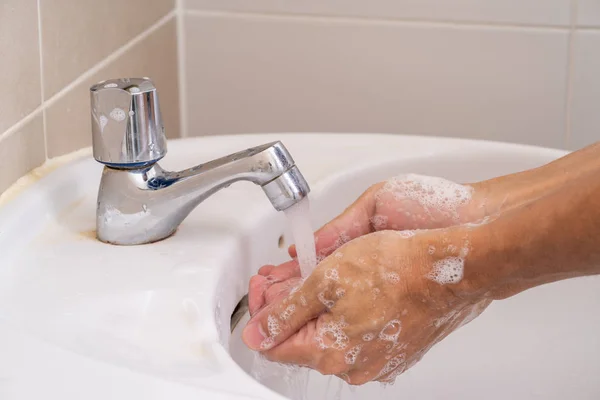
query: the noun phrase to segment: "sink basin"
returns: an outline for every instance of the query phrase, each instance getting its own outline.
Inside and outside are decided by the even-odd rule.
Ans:
[[[174,236],[154,244],[126,247],[108,245],[95,240],[95,202],[102,167],[87,154],[70,161],[13,196],[0,209],[0,363],[0,399],[36,399],[44,395],[64,399],[163,399],[281,399],[298,396],[282,379],[255,380],[250,370],[254,356],[239,340],[246,317],[230,335],[230,315],[246,291],[249,278],[262,264],[284,262],[291,239],[284,214],[275,212],[260,188],[242,181],[210,197],[189,215]],[[355,388],[341,387],[342,398],[367,399],[375,395],[382,399],[532,399],[600,399],[600,312],[600,279],[595,277],[569,280],[538,287],[509,300],[493,303],[480,317],[433,348],[420,363],[398,378],[396,385],[384,389],[375,383]],[[169,142],[169,154],[162,163],[167,169],[181,169],[248,147],[282,139],[311,185],[312,224],[316,228],[338,214],[372,183],[406,172],[440,176],[460,182],[475,181],[542,165],[565,154],[557,150],[482,141],[390,135],[288,134],[193,138]],[[337,380],[310,372],[307,399],[334,398],[339,388]]]

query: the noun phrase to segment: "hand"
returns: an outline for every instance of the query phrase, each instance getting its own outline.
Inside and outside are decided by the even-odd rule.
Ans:
[[[336,374],[355,386],[373,380],[389,382],[416,362],[434,345],[450,333],[482,312],[490,301],[471,294],[468,282],[462,282],[465,258],[470,250],[470,232],[462,229],[443,229],[413,233],[386,231],[366,234],[342,246],[321,262],[312,274],[297,288],[290,293],[277,296],[251,319],[243,333],[244,342],[252,349],[262,351],[266,358],[276,362],[303,365],[317,370],[323,374]]]
[[[491,193],[488,186],[480,183],[461,185],[441,178],[407,174],[373,185],[339,216],[320,229],[315,235],[318,257],[320,261],[345,243],[353,239],[372,232],[388,229],[404,230],[442,228],[466,222],[476,222],[497,211],[505,200]],[[300,269],[295,259],[278,266],[268,265],[260,268],[257,275],[251,278],[249,288],[249,311],[251,316],[274,299],[285,294],[300,281]],[[295,246],[290,246],[289,253],[292,258],[297,256]]]
[[[287,293],[293,285],[277,280],[296,276],[294,261],[278,267],[267,266],[260,269],[264,279],[269,275],[281,290],[268,298],[272,302],[256,313],[244,331],[243,338],[248,346],[261,351],[272,360],[306,365],[327,374],[336,374],[356,385],[371,380],[389,381],[416,362],[437,342],[478,315],[494,299],[502,299],[539,285],[573,277],[600,274],[600,256],[598,244],[600,184],[594,171],[598,170],[597,145],[540,168],[483,182],[474,192],[473,200],[479,192],[487,192],[482,208],[503,212],[479,227],[472,224],[419,231],[415,233],[387,231],[357,235],[355,240],[335,249],[300,286]],[[374,210],[371,206],[355,207],[358,202],[333,222],[352,222],[352,210],[363,216]],[[332,222],[318,232],[329,241],[344,223],[330,230]],[[500,203],[494,193],[507,193]],[[373,221],[369,221],[372,231],[376,230]],[[458,213],[458,218],[468,214]]]

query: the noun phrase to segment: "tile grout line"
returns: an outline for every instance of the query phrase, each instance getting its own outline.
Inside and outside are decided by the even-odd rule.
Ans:
[[[360,23],[378,25],[398,25],[429,26],[459,28],[490,28],[521,29],[551,31],[559,31],[563,32],[570,29],[571,25],[534,24],[520,23],[484,22],[480,22],[464,20],[442,20],[415,18],[388,18],[335,15],[325,15],[301,13],[288,13],[262,12],[258,11],[252,12],[221,10],[192,10],[184,10],[184,14],[194,16],[246,18],[263,18],[277,20],[283,19],[287,20],[308,21],[349,23]]]
[[[141,42],[172,19],[175,14],[175,10],[172,10],[144,31],[97,63],[63,88],[49,99],[45,102],[47,107],[53,104],[59,99],[78,85],[98,72],[123,55],[129,50]]]
[[[600,32],[600,25],[598,26],[590,26],[582,25],[578,25],[574,27],[576,31],[590,32]]]
[[[37,107],[32,111],[17,122],[11,126],[6,130],[0,134],[0,141],[8,137],[18,131],[30,122],[42,112],[44,108],[42,104]]]
[[[45,96],[44,66],[43,60],[42,37],[42,25],[41,4],[41,0],[37,0],[38,32],[38,45],[39,53],[40,75],[40,84],[41,104],[40,102],[42,117],[42,123],[44,146],[44,155],[46,161],[48,158],[48,144],[46,124],[46,113],[44,108]]]
[[[0,140],[10,135],[21,128],[35,117],[40,112],[42,112],[55,103],[61,98],[81,83],[98,72],[123,55],[133,47],[145,39],[172,19],[175,15],[175,10],[172,10],[144,31],[91,67],[68,84],[50,98],[37,107],[30,113],[14,124],[1,134],[0,132]]]
[[[177,0],[176,5],[176,28],[177,36],[178,70],[179,100],[180,135],[181,138],[188,137],[188,127],[187,114],[188,116],[187,89],[186,60],[185,31],[184,23],[185,17],[183,0]]]
[[[563,145],[567,151],[570,147],[572,138],[571,137],[572,108],[573,94],[574,66],[574,58],[576,25],[578,6],[578,0],[571,0],[571,24],[569,32],[568,44],[567,63],[566,91],[565,108],[565,127]]]

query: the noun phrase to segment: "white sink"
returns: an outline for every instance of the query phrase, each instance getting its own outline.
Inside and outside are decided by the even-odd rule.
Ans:
[[[173,237],[153,244],[129,247],[107,245],[94,239],[96,196],[102,167],[88,155],[67,163],[12,198],[0,210],[0,400],[51,398],[69,399],[199,399],[284,399],[288,389],[280,379],[259,383],[247,372],[253,356],[238,339],[244,320],[230,336],[229,318],[236,304],[247,291],[248,278],[264,263],[285,262],[291,237],[283,214],[275,212],[261,189],[249,183],[237,183],[206,200],[184,222]],[[580,278],[539,287],[508,300],[492,304],[484,314],[433,348],[416,367],[399,377],[395,386],[382,390],[378,383],[356,388],[353,399],[387,398],[442,399],[600,399],[600,278]],[[370,184],[406,172],[440,176],[460,182],[474,181],[538,166],[564,155],[562,151],[525,146],[454,139],[383,135],[286,134],[199,138],[171,141],[163,166],[170,169],[182,169],[245,148],[280,139],[290,151],[311,186],[312,220],[316,228],[338,214]],[[336,382],[325,395],[329,378],[311,372],[308,399],[327,398],[338,388]],[[277,246],[282,234],[286,246]]]

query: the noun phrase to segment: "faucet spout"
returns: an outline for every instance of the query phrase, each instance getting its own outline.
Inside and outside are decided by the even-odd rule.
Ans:
[[[295,164],[293,159],[281,142],[274,142],[242,151],[181,171],[171,172],[165,170],[156,163],[138,168],[117,168],[110,166],[105,166],[102,177],[98,197],[97,220],[97,238],[104,242],[121,245],[134,245],[154,242],[170,236],[195,207],[211,195],[237,181],[249,181],[261,186],[275,209],[281,212],[306,197],[310,190],[309,186]]]
[[[276,210],[283,211],[305,197],[311,190],[282,142],[274,142],[251,148],[181,171],[172,172],[164,170],[158,163],[167,153],[166,137],[158,100],[158,91],[148,78],[122,78],[99,82],[90,88],[93,149],[95,159],[105,165],[99,187],[96,218],[98,239],[104,242],[121,245],[134,245],[154,242],[170,236],[195,207],[211,195],[237,181],[245,180],[260,185]]]

